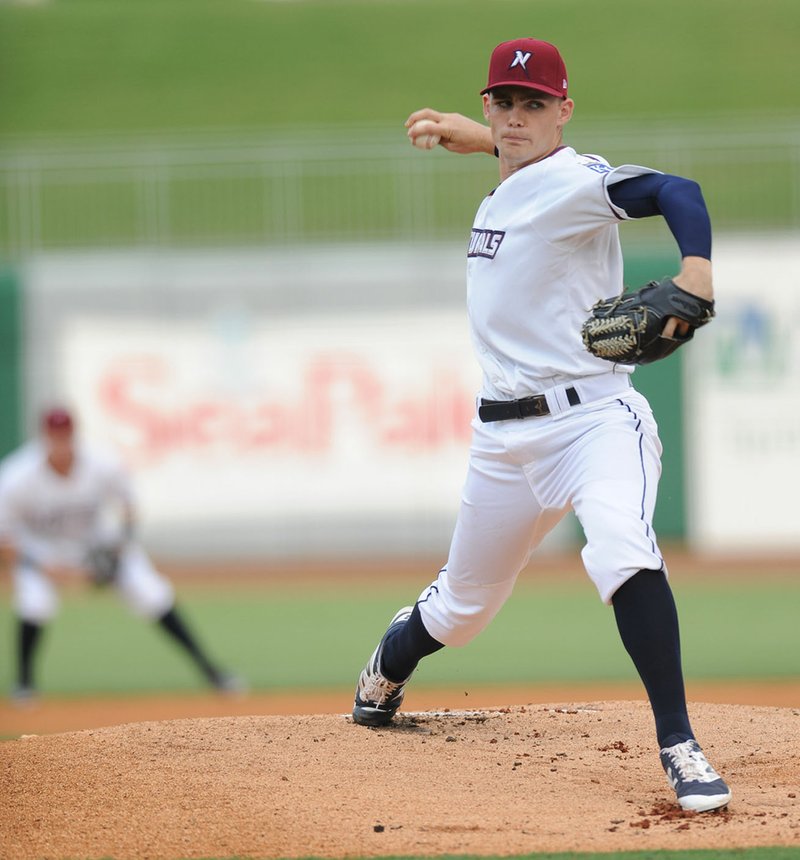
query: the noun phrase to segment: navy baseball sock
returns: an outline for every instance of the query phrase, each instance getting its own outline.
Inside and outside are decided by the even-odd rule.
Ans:
[[[416,603],[407,623],[385,641],[381,658],[381,673],[392,682],[403,682],[410,676],[422,658],[446,646],[430,636],[423,624],[418,605]]]
[[[189,653],[211,683],[216,683],[220,677],[220,672],[211,662],[202,650],[174,606],[157,621],[162,628]]]
[[[641,570],[619,588],[612,599],[618,629],[623,642],[645,686],[654,715],[659,745],[663,748],[694,737],[688,717],[681,661],[678,617],[674,599],[665,574],[661,571]]]
[[[33,688],[32,664],[35,651],[40,641],[44,627],[19,618],[18,629],[18,686],[28,688]]]

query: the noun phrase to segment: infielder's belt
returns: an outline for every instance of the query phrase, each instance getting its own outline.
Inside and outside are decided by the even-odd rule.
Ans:
[[[550,411],[545,395],[541,394],[510,401],[498,401],[482,399],[478,412],[480,420],[485,423],[507,420],[549,415]],[[567,400],[572,407],[581,403],[580,398],[574,387],[567,387],[566,392]]]

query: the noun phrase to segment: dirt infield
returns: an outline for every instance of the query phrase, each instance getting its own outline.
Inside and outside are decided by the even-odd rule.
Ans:
[[[653,748],[651,717],[647,703],[607,701],[408,713],[389,729],[364,729],[341,714],[201,718],[139,723],[53,735],[24,737],[1,745],[0,856],[17,858],[81,858],[320,857],[505,853],[543,851],[745,847],[800,844],[800,709],[710,704],[692,705],[693,722],[710,758],[730,781],[735,796],[727,811],[698,815],[679,811]]]
[[[13,859],[124,858],[333,857],[634,850],[800,845],[800,680],[705,682],[687,681],[691,717],[709,757],[730,782],[735,796],[727,812],[697,816],[678,810],[654,750],[652,718],[639,683],[438,689],[411,686],[406,703],[414,713],[403,715],[393,729],[372,730],[354,726],[346,715],[353,690],[263,692],[235,698],[198,694],[115,697],[45,697],[31,707],[19,708],[0,698],[0,738],[17,738],[0,744],[0,857]],[[270,581],[329,581],[326,569],[276,570]],[[772,569],[775,576],[796,577],[796,564]],[[259,570],[228,583],[259,581]],[[557,578],[576,576],[573,565],[564,565]],[[195,588],[219,582],[210,572]],[[386,575],[408,576],[404,566]],[[353,578],[368,575],[351,567]]]

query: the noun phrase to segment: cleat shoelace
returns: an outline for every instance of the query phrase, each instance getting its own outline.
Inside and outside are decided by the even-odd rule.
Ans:
[[[392,682],[388,679],[381,675],[367,679],[363,686],[363,693],[365,698],[378,704],[382,704],[391,699],[394,695],[403,685],[399,683]]]
[[[392,682],[378,670],[378,658],[362,674],[360,681],[361,698],[376,705],[382,705],[390,701],[398,691],[402,689],[405,682]]]
[[[686,742],[676,746],[667,753],[672,767],[684,781],[699,782],[712,782],[720,778],[707,761],[702,751],[690,742]]]

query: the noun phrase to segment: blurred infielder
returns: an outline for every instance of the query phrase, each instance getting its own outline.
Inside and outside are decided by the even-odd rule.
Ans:
[[[58,407],[43,414],[41,436],[8,455],[0,465],[0,541],[13,566],[14,610],[18,620],[18,653],[17,684],[11,696],[21,702],[34,696],[33,660],[45,626],[58,610],[57,582],[83,577],[98,585],[113,587],[127,606],[135,613],[158,624],[190,656],[210,684],[221,691],[242,690],[242,681],[218,668],[204,652],[177,611],[172,584],[157,571],[135,537],[132,493],[127,476],[115,459],[75,443],[74,420],[69,412]]]
[[[667,353],[713,315],[710,223],[701,191],[695,182],[635,165],[612,167],[597,155],[581,155],[562,143],[563,129],[573,113],[564,62],[553,44],[526,38],[502,43],[491,54],[487,86],[481,91],[487,127],[461,116],[424,109],[413,113],[406,124],[413,143],[426,149],[438,144],[453,152],[492,152],[499,157],[500,184],[479,204],[467,250],[467,302],[473,344],[483,375],[465,484],[447,563],[413,605],[398,611],[358,679],[353,712],[355,722],[369,726],[387,725],[403,701],[404,688],[421,658],[447,645],[463,646],[487,626],[508,597],[531,552],[570,508],[575,511],[586,537],[582,560],[603,601],[612,605],[621,638],[642,679],[653,710],[661,761],[682,807],[700,812],[726,806],[732,792],[707,761],[691,728],[685,699],[676,608],[652,524],[662,452],[656,425],[646,399],[631,386],[632,365],[614,356],[637,356],[628,361],[645,362]],[[660,299],[657,344],[647,355],[629,349],[639,337],[636,319],[654,319],[644,297],[626,320],[613,316],[616,300],[598,305],[599,329],[590,328],[587,318],[595,304],[623,292],[623,263],[618,234],[620,221],[661,214],[676,238],[683,262],[677,276],[646,288]]]

